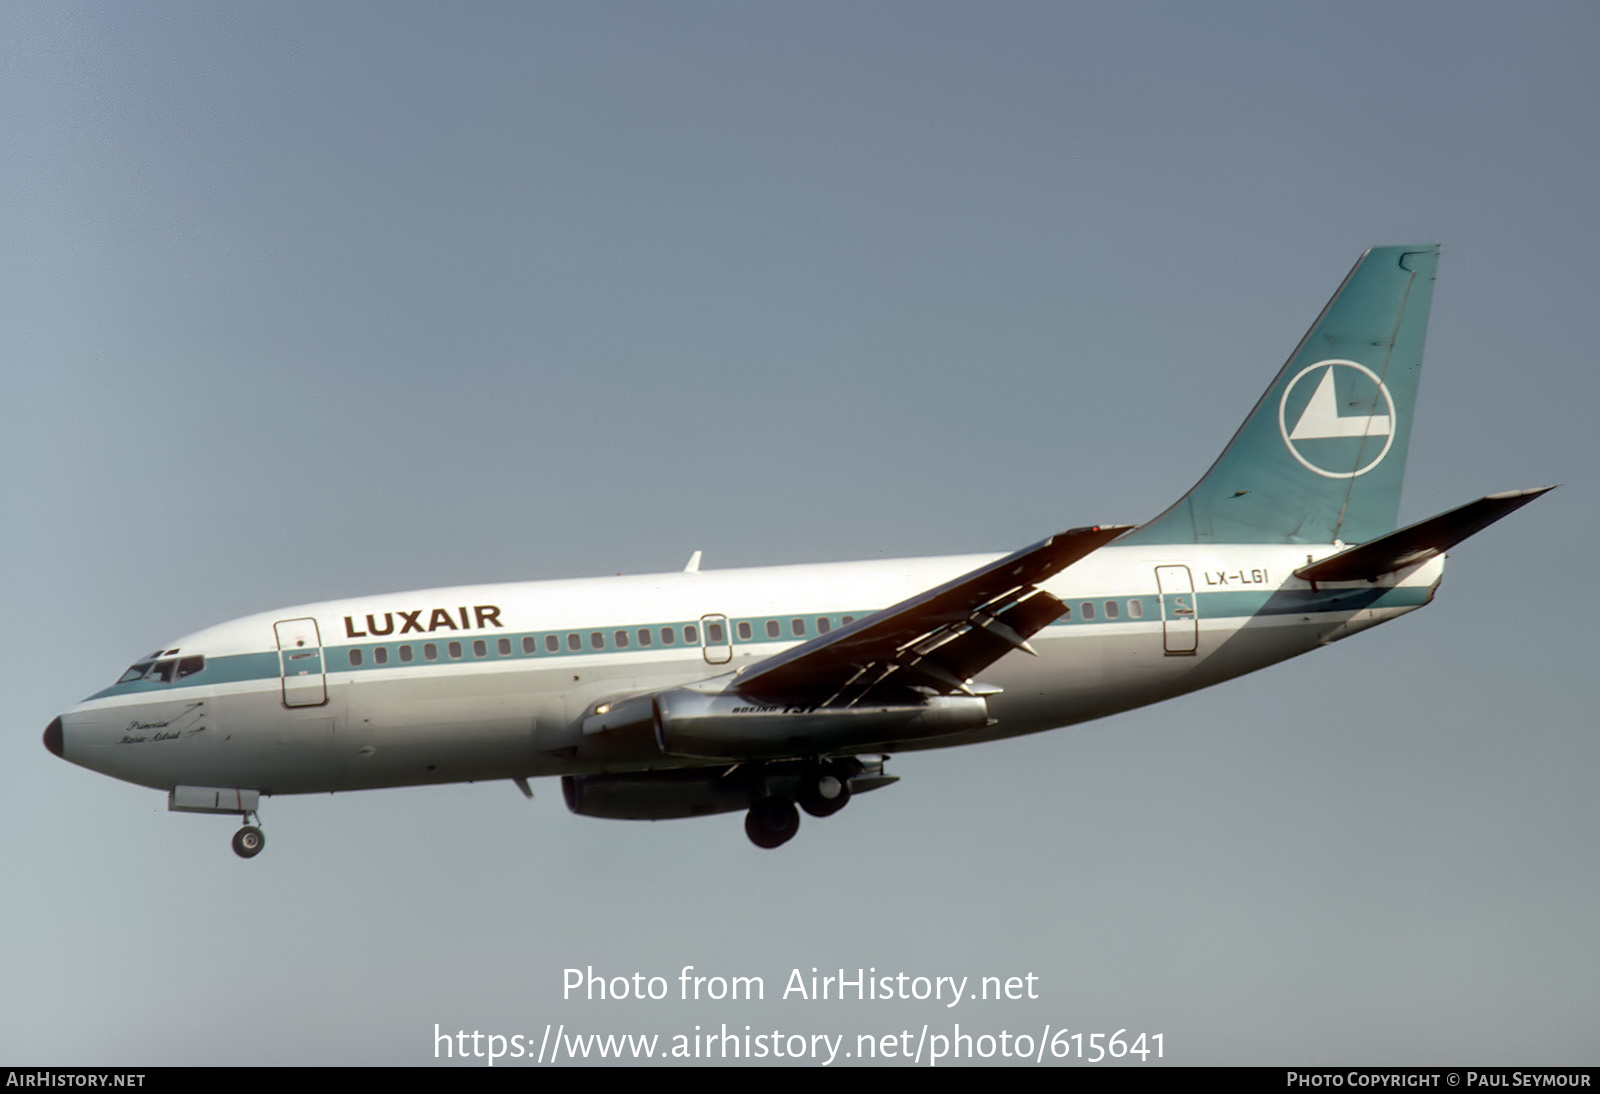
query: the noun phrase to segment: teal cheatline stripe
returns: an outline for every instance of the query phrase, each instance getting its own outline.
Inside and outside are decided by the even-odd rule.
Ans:
[[[699,651],[701,645],[683,640],[684,627],[702,627],[699,620],[629,624],[579,630],[491,633],[481,637],[433,638],[324,647],[328,672],[374,672],[415,667],[515,661],[541,662],[573,657],[673,650]],[[1264,592],[1204,592],[1196,594],[1200,618],[1238,618],[1269,614],[1353,611],[1371,607],[1419,606],[1426,602],[1427,589],[1408,588],[1374,588]],[[171,684],[142,680],[106,687],[88,699],[152,692],[177,694],[188,688],[257,680],[278,680],[281,670],[276,650],[236,655],[208,656],[202,671]],[[819,634],[819,620],[827,619],[830,631],[841,627],[845,617],[861,618],[870,612],[730,618],[728,638],[738,647],[793,642]],[[1159,597],[1069,598],[1067,613],[1051,627],[1113,626],[1161,620]],[[678,640],[670,646],[659,641],[661,629],[672,628]],[[652,645],[638,645],[638,631],[651,631]],[[770,620],[779,623],[779,636],[770,638],[766,625]],[[387,660],[380,665],[373,654],[380,648],[387,650]],[[578,634],[581,648],[573,650],[567,640],[571,634]],[[449,656],[450,643],[460,643],[460,657]],[[350,665],[350,652],[359,651],[362,664]],[[804,634],[794,634],[794,619],[802,619]],[[410,648],[412,660],[401,660],[400,647]],[[424,646],[435,647],[436,658],[428,661]],[[740,636],[740,624],[749,624],[750,638]],[[550,652],[545,639],[555,637],[558,649]],[[617,632],[627,635],[627,646],[617,643]],[[501,640],[509,642],[509,652],[500,652]],[[475,653],[476,642],[484,643],[484,654]],[[532,652],[524,643],[532,638]]]
[[[1100,626],[1160,620],[1160,601],[1158,597],[1101,597],[1097,598],[1075,597],[1062,599],[1068,611],[1050,625],[1055,627],[1072,626]]]
[[[324,646],[327,672],[359,672],[493,661],[541,661],[582,656],[701,649],[701,619],[666,622],[618,624],[556,631],[470,633],[455,637],[435,635],[404,639]],[[203,670],[172,684],[148,679],[113,685],[91,695],[90,699],[149,692],[177,693],[187,688],[254,680],[277,680],[281,671],[276,650],[257,653],[207,657]],[[739,647],[790,642],[818,635],[824,619],[830,631],[842,627],[844,620],[858,618],[871,612],[854,612],[729,618],[727,639]],[[778,637],[769,637],[767,622],[779,624]],[[661,641],[663,629],[673,630],[674,643]],[[650,645],[639,643],[640,630],[650,632]],[[361,665],[350,664],[351,652],[360,653]],[[385,663],[377,663],[375,651],[386,650]],[[750,638],[740,636],[740,624],[749,625]],[[795,619],[802,620],[802,635],[794,634]],[[427,659],[425,646],[434,646],[435,659]],[[410,650],[411,660],[401,660],[401,647]],[[459,656],[450,656],[451,643],[459,644]],[[694,640],[685,637],[685,628],[693,628]],[[509,642],[509,651],[501,653],[501,641]],[[557,649],[549,650],[547,640],[554,638]],[[477,642],[484,643],[484,653],[476,653]],[[578,637],[578,648],[574,649],[569,638]],[[625,635],[626,643],[618,642],[618,633]]]
[[[1417,607],[1427,603],[1428,588],[1404,586],[1391,588],[1366,588],[1282,590],[1270,592],[1214,592],[1197,594],[1197,611],[1200,618],[1239,618],[1263,615],[1310,614],[1364,610],[1374,608]]]
[[[1438,254],[1438,245],[1374,247],[1363,255],[1218,459],[1201,480],[1169,510],[1119,540],[1119,545],[1215,543],[1361,543],[1395,530]],[[1262,275],[1271,276],[1282,263],[1265,263]],[[1215,353],[1194,359],[1215,360]],[[1212,370],[1202,379],[1215,382]]]
[[[1429,592],[1426,588],[1406,586],[1391,588],[1349,588],[1345,589],[1205,592],[1195,593],[1199,619],[1246,619],[1259,616],[1348,612],[1376,608],[1419,607],[1426,604]],[[1097,610],[1094,618],[1084,619],[1081,609],[1082,601],[1076,599],[1067,601],[1074,611],[1051,624],[1053,628],[1161,621],[1159,599],[1153,598],[1134,598],[1143,605],[1141,617],[1134,617],[1124,608],[1118,618],[1108,619],[1104,613],[1104,600],[1091,601]],[[1122,598],[1121,603],[1130,603],[1130,598]]]
[[[276,651],[207,657],[202,671],[177,682],[168,684],[150,680],[140,680],[110,686],[90,696],[91,700],[110,696],[149,692],[178,692],[189,687],[231,683],[261,679],[277,679],[280,675],[279,657]]]
[[[547,660],[608,654],[701,649],[703,621],[698,618],[671,622],[631,623],[547,631],[470,633],[456,637],[435,635],[328,647],[330,671],[370,671],[429,664],[517,660]],[[844,619],[854,619],[867,612],[727,618],[725,640],[709,644],[749,646],[801,640],[824,633],[818,626],[825,618],[829,631],[842,627]],[[387,661],[379,665],[371,654],[380,648],[387,651]],[[349,651],[360,651],[362,664],[349,665]],[[412,661],[400,661],[400,648],[410,648]],[[674,642],[661,641],[662,630],[672,630]],[[769,636],[767,623],[778,623],[778,636]],[[425,646],[433,645],[437,657],[427,660]],[[649,643],[639,641],[640,631],[650,632]],[[476,642],[485,642],[485,653],[475,653]],[[458,656],[449,654],[452,642],[461,648]],[[801,634],[793,631],[796,618],[802,621]],[[686,628],[694,628],[695,639],[685,638]],[[749,627],[749,638],[741,635],[741,625]],[[510,643],[508,651],[501,653],[500,642]]]

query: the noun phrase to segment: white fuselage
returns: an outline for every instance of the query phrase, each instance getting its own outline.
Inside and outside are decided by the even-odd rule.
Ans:
[[[687,766],[693,762],[665,755],[599,762],[578,756],[584,718],[599,703],[725,674],[978,567],[993,556],[956,556],[448,588],[303,605],[229,622],[182,638],[160,653],[170,660],[204,656],[204,669],[182,679],[139,681],[107,688],[61,716],[66,760],[130,782],[166,790],[178,786],[239,787],[277,794]],[[1313,588],[1291,572],[1339,546],[1187,546],[1104,547],[1044,585],[1071,610],[1031,640],[1039,656],[1011,653],[982,674],[982,682],[1003,689],[989,699],[990,727],[916,742],[883,742],[884,751],[941,747],[1062,727],[1164,699],[1256,670],[1410,611],[1430,600],[1444,567],[1441,557],[1379,580]]]

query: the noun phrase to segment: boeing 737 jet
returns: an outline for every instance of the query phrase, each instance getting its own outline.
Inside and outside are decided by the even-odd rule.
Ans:
[[[859,794],[896,781],[884,768],[891,753],[971,744],[1071,725],[1190,692],[1319,648],[1428,604],[1439,585],[1447,550],[1550,488],[1493,494],[1422,522],[1399,528],[1399,502],[1439,248],[1431,245],[1374,247],[1362,256],[1211,468],[1171,507],[1141,526],[1076,526],[1014,553],[702,572],[698,553],[681,573],[435,589],[300,605],[228,622],[162,644],[101,690],[50,722],[43,742],[58,758],[167,793],[169,810],[240,816],[233,849],[248,859],[265,844],[256,816],[261,797],[479,780],[509,780],[531,797],[527,779],[560,775],[569,809],[583,816],[654,820],[743,811],[749,839],[771,849],[796,835],[801,812],[826,818]]]

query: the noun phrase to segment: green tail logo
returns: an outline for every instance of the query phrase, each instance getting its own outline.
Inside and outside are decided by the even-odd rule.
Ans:
[[[1362,256],[1211,469],[1186,495],[1161,515],[1124,538],[1120,543],[1301,543],[1364,542],[1395,530],[1438,253],[1438,245],[1374,247]]]

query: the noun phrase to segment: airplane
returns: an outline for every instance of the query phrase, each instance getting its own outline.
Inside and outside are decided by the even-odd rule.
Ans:
[[[483,780],[509,780],[530,798],[529,778],[560,775],[567,807],[585,817],[657,820],[744,811],[747,837],[762,849],[781,846],[798,832],[801,810],[818,819],[897,779],[884,770],[891,753],[972,744],[1071,725],[1181,695],[1312,651],[1427,605],[1437,592],[1447,550],[1552,488],[1500,492],[1400,528],[1399,503],[1439,246],[1375,246],[1363,254],[1210,469],[1170,507],[1145,524],[1076,526],[1013,553],[702,571],[698,550],[682,572],[446,588],[307,604],[249,616],[163,643],[104,688],[50,722],[43,743],[57,758],[168,794],[168,810],[240,817],[232,847],[244,859],[262,851],[261,797]]]

